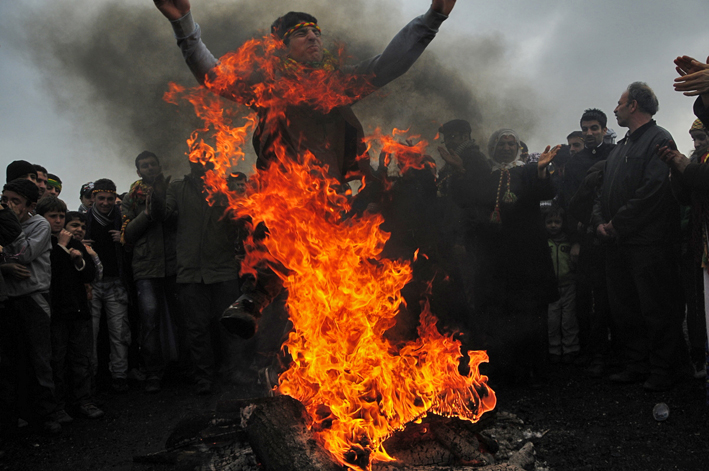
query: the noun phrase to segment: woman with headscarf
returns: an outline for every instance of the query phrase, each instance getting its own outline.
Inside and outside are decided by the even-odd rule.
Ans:
[[[546,317],[548,304],[559,297],[540,210],[540,202],[554,198],[554,191],[547,169],[560,147],[546,148],[537,162],[525,164],[520,160],[520,141],[516,131],[509,129],[500,129],[490,137],[488,148],[489,171],[467,169],[456,155],[439,148],[444,159],[458,170],[453,185],[453,198],[466,212],[467,249],[474,261],[473,290],[475,314],[468,325],[470,348],[487,350],[490,356],[491,380],[537,381],[546,361],[547,329]]]

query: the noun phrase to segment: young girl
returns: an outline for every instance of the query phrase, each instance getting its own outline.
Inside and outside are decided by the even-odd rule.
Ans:
[[[549,351],[551,363],[572,363],[578,355],[580,350],[579,329],[575,306],[576,290],[574,268],[570,255],[571,245],[564,231],[564,210],[553,204],[544,214],[545,227],[548,235],[548,241],[560,296],[559,300],[549,304],[548,318]]]

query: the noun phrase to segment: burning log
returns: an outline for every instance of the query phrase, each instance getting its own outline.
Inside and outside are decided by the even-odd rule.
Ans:
[[[214,414],[189,418],[179,423],[166,442],[166,449],[161,452],[134,458],[136,464],[144,464],[152,470],[222,470],[237,471],[344,470],[330,453],[320,446],[314,431],[308,428],[308,424],[313,425],[302,404],[287,395],[253,399],[221,398]],[[534,447],[529,442],[517,451],[505,453],[487,433],[493,432],[497,439],[509,442],[520,442],[524,433],[524,423],[511,414],[501,413],[487,415],[478,423],[432,415],[393,434],[383,445],[394,461],[371,463],[370,471],[520,471],[533,469],[535,464]],[[495,462],[498,449],[504,462]],[[136,471],[149,468],[136,467]]]
[[[249,442],[263,469],[269,471],[341,471],[342,467],[337,464],[330,455],[317,441],[314,434],[307,426],[307,414],[303,405],[298,401],[288,396],[277,396],[263,399],[241,408],[242,425],[246,425]]]

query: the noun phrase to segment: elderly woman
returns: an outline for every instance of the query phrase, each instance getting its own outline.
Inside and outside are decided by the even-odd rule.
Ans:
[[[546,315],[549,302],[559,298],[540,210],[540,201],[553,199],[554,192],[547,169],[560,147],[552,149],[548,146],[537,162],[525,164],[520,160],[520,141],[516,131],[509,129],[501,129],[492,134],[488,146],[489,170],[467,169],[464,164],[455,154],[439,147],[442,157],[458,170],[453,185],[453,197],[467,214],[467,249],[473,260],[473,292],[475,314],[468,324],[470,347],[489,350],[491,379],[531,382],[537,381],[546,361],[547,326]]]

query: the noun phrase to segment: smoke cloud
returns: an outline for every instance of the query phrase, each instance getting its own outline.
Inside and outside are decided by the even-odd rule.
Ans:
[[[189,105],[175,106],[162,101],[162,96],[171,81],[186,86],[194,86],[196,82],[184,64],[167,21],[150,3],[135,5],[120,3],[101,4],[82,10],[90,2],[59,2],[41,15],[26,15],[20,27],[34,34],[25,38],[25,50],[31,50],[31,59],[45,71],[46,93],[62,109],[81,116],[86,129],[105,137],[107,152],[121,156],[129,166],[140,150],[151,150],[161,156],[166,173],[178,175],[187,171],[185,139],[200,125]],[[377,93],[355,105],[354,110],[368,132],[380,126],[386,133],[395,127],[419,134],[431,143],[430,153],[437,158],[435,137],[440,124],[455,117],[471,121],[474,136],[485,150],[488,135],[499,127],[513,127],[524,139],[535,131],[535,111],[539,106],[533,92],[522,84],[518,72],[508,64],[504,41],[497,36],[474,36],[456,37],[447,31],[445,22],[437,38],[409,72]],[[344,43],[353,63],[380,53],[389,41],[408,20],[396,6],[368,0],[354,0],[338,3],[313,0],[298,4],[298,8],[317,17],[322,28],[326,46],[334,49],[334,41]],[[194,2],[193,15],[203,29],[203,39],[216,57],[236,49],[247,39],[264,34],[274,19],[288,11],[286,2],[274,0],[256,2],[238,1],[228,3]],[[239,165],[239,170],[250,171],[254,161],[253,149],[247,149],[247,161]]]

